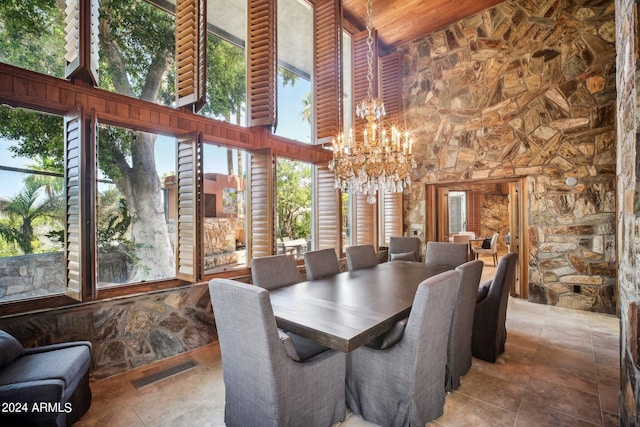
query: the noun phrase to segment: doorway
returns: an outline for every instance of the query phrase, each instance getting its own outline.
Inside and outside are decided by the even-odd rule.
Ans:
[[[427,241],[450,241],[450,236],[462,232],[473,232],[477,238],[489,237],[496,231],[499,235],[498,252],[504,254],[508,252],[518,252],[519,263],[515,286],[511,290],[511,296],[528,299],[528,255],[529,249],[527,228],[528,220],[527,216],[526,177],[507,179],[427,184],[426,189],[427,204],[426,237]]]

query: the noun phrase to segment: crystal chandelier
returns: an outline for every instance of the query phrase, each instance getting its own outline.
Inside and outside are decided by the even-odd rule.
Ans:
[[[411,183],[409,173],[416,165],[412,152],[412,140],[408,132],[402,132],[394,126],[387,130],[382,124],[382,117],[386,114],[383,102],[373,96],[373,73],[372,0],[367,1],[367,26],[368,34],[367,43],[368,49],[367,56],[368,70],[367,74],[368,86],[368,96],[356,106],[356,117],[366,120],[363,132],[362,139],[354,138],[352,130],[338,135],[332,141],[333,157],[328,166],[335,174],[335,187],[344,192],[365,194],[368,203],[376,203],[376,191],[401,192]]]

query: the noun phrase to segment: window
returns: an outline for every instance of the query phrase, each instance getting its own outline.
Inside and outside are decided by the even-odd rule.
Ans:
[[[449,234],[453,234],[467,230],[467,210],[466,191],[450,191],[448,194],[449,230]]]
[[[0,105],[0,177],[0,301],[11,301],[64,293],[65,289],[64,237],[65,233],[64,208],[64,180],[62,171],[63,135],[63,118]]]
[[[175,187],[176,143],[175,139],[113,126],[100,126],[98,140],[98,166],[100,171],[97,186],[97,216],[98,278],[99,286],[172,278],[176,275],[174,251],[175,239]]]
[[[208,144],[203,144],[203,182],[202,189],[204,200],[203,237],[202,235],[204,273],[209,274],[246,267],[247,263],[246,208],[246,153],[242,151]]]
[[[14,4],[0,6],[0,61],[9,64],[41,73],[63,78],[65,73],[65,59],[64,54],[65,40],[65,17],[64,10],[58,6],[60,2],[11,2]]]
[[[311,237],[311,164],[279,158],[277,162],[277,185],[276,208],[276,218],[277,224],[276,229],[278,248],[278,253],[290,253],[299,257],[307,250]]]
[[[311,120],[312,100],[312,91],[311,76],[313,68],[313,9],[305,0],[279,0],[278,5],[278,62],[279,66],[277,95],[278,107],[278,123],[275,134],[302,142],[310,143],[312,138]]]

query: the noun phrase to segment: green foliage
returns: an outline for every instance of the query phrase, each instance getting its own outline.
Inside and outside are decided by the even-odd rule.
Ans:
[[[277,165],[277,198],[276,202],[277,220],[277,233],[279,238],[309,238],[311,234],[311,169],[309,164],[279,158]]]
[[[137,246],[131,241],[130,236],[131,217],[128,211],[126,200],[120,196],[116,190],[108,190],[99,195],[98,229],[97,236],[98,251],[102,253],[119,252],[125,254],[129,260],[133,263],[137,262],[136,250]]]

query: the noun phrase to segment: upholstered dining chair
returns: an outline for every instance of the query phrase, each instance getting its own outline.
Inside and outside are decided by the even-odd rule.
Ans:
[[[329,426],[344,420],[346,415],[344,382],[346,357],[344,353],[328,350],[308,359],[302,358],[287,334],[277,328],[271,305],[268,291],[262,288],[226,279],[214,279],[208,282],[221,352],[223,380],[225,387],[225,424],[230,427],[263,426]]]
[[[484,284],[477,292],[477,301],[474,316],[472,339],[472,354],[480,359],[494,363],[499,355],[504,352],[507,333],[505,323],[509,292],[515,282],[517,261],[517,253],[508,253],[501,258],[493,280]]]
[[[328,248],[318,250],[308,251],[304,253],[305,266],[307,278],[307,280],[312,280],[334,275],[340,273],[340,267],[335,249]]]
[[[489,248],[475,247],[473,249],[474,255],[477,260],[480,254],[489,254],[493,256],[494,266],[496,266],[498,257],[498,249],[497,245],[499,236],[499,233],[494,233],[491,238]]]
[[[377,256],[373,245],[356,245],[345,248],[348,268],[351,271],[366,268],[371,268],[378,264]]]
[[[389,261],[398,260],[419,261],[420,253],[420,241],[418,237],[408,236],[392,236],[389,238],[388,259]]]
[[[274,255],[262,257],[252,259],[251,264],[252,283],[268,290],[274,289],[300,282],[300,277],[297,267],[295,258],[290,255]]]
[[[346,395],[347,403],[354,413],[359,414],[367,421],[386,426],[423,426],[428,422],[442,415],[446,393],[442,383],[445,375],[447,344],[460,274],[454,271],[448,271],[424,280],[418,287],[406,327],[400,340],[390,348],[379,350],[364,346],[347,354],[347,368]]]
[[[455,271],[460,272],[460,278],[449,338],[447,356],[447,367],[445,381],[445,390],[450,391],[456,389],[460,386],[460,378],[467,373],[472,364],[471,342],[476,301],[483,269],[483,262],[479,260],[473,260],[456,267]]]
[[[452,269],[468,261],[469,249],[469,245],[462,243],[436,242],[427,242],[425,261],[426,265],[439,265],[450,266]]]

